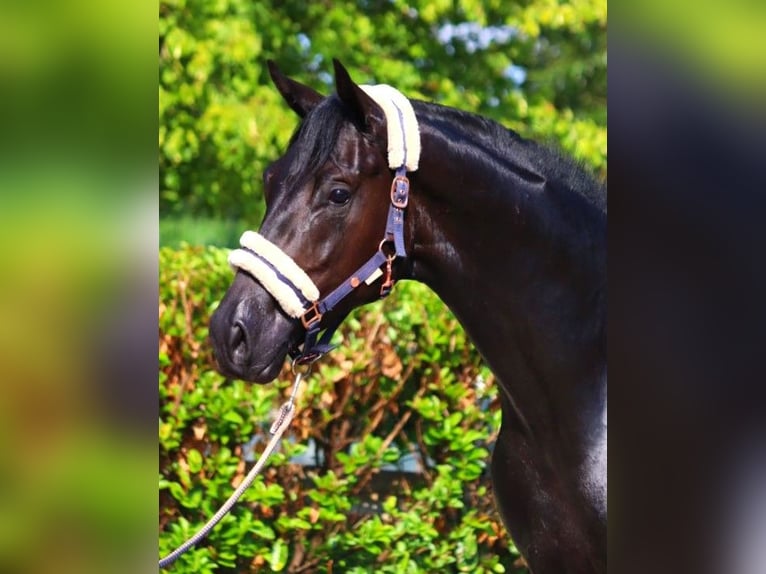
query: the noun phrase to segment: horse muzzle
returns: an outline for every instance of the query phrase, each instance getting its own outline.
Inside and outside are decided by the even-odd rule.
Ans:
[[[245,274],[238,274],[232,287],[211,318],[210,327],[210,336],[218,369],[223,375],[258,383],[268,383],[278,376],[289,348],[299,343],[302,330],[299,322],[284,315],[274,304],[269,294],[262,290],[258,284]],[[237,295],[246,288],[251,294]]]

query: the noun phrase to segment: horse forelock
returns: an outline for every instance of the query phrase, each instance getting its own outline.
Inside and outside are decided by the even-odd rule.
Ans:
[[[288,152],[294,154],[293,159],[288,169],[285,181],[288,187],[301,185],[321,168],[330,158],[336,147],[342,127],[347,123],[351,122],[351,118],[338,98],[334,95],[326,98],[310,111],[299,125],[289,141]]]

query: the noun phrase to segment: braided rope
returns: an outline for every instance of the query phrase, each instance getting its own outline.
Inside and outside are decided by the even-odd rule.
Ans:
[[[272,437],[256,463],[239,486],[206,524],[178,548],[163,558],[159,560],[159,569],[165,568],[170,565],[207,535],[231,509],[249,487],[261,471],[266,462],[278,445],[282,436],[289,426],[295,414],[295,401],[304,373],[297,372],[291,395],[287,402],[281,406],[277,417],[270,430]]]

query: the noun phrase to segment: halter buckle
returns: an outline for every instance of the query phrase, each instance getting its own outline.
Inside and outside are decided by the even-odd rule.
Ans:
[[[309,330],[322,319],[322,314],[319,309],[318,302],[315,301],[301,316],[301,321],[305,329]]]
[[[406,176],[398,175],[393,178],[390,195],[391,195],[391,202],[393,206],[399,209],[405,209],[408,204],[409,180]]]

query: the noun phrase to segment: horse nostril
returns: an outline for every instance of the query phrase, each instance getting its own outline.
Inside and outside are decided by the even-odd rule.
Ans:
[[[246,362],[248,357],[248,345],[246,333],[244,326],[240,321],[234,323],[231,332],[230,341],[230,347],[233,361],[241,364]]]

